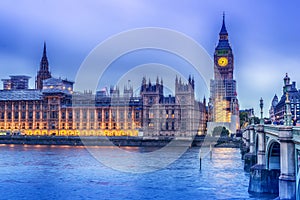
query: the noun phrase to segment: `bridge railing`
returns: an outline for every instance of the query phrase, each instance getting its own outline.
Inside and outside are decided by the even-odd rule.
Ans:
[[[272,135],[278,136],[279,134],[279,130],[280,126],[268,125],[264,125],[264,132]]]
[[[292,132],[293,130],[293,135],[298,136],[300,136],[300,127],[293,127]]]

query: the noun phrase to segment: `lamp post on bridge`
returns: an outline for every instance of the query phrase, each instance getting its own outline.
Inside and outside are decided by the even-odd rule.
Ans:
[[[285,124],[283,125],[287,126],[291,126],[292,124],[292,120],[291,107],[289,99],[289,95],[287,91],[286,93],[285,108],[286,108],[284,117],[285,119]]]
[[[264,124],[263,115],[263,100],[261,97],[260,102],[261,116],[260,120],[260,124]]]
[[[254,125],[254,116],[255,118],[254,113],[254,109],[252,107],[251,114],[251,125]]]

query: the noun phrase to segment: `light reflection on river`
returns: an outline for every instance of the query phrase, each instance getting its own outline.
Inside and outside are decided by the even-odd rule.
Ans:
[[[211,161],[208,156],[202,159],[202,171],[199,170],[199,148],[191,148],[177,161],[165,168],[151,173],[139,174],[126,173],[113,170],[103,165],[93,158],[84,147],[27,145],[0,145],[0,199],[126,199],[130,200],[145,199],[261,199],[270,199],[275,196],[254,197],[250,196],[247,191],[249,179],[249,175],[243,171],[243,162],[240,158],[239,149],[213,149],[213,156]],[[132,151],[146,152],[154,148],[134,148],[126,147],[125,150]],[[97,148],[105,148],[108,153],[113,149],[110,147],[94,147]]]

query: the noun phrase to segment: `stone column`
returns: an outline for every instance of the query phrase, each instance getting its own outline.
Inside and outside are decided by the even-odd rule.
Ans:
[[[250,125],[248,128],[249,136],[249,144],[250,148],[249,152],[244,155],[244,170],[248,172],[249,172],[251,167],[256,164],[256,156],[254,148],[254,140],[255,134],[254,129],[254,125]]]
[[[280,127],[279,129],[280,151],[280,165],[281,173],[279,179],[279,198],[282,199],[295,199],[296,190],[295,173],[295,146],[293,142],[293,140],[292,127],[287,126],[285,127]]]
[[[245,136],[246,138],[245,139],[246,149],[248,150],[250,146],[250,142],[249,144],[250,140],[250,131],[249,126],[248,126],[246,131],[244,132],[246,133]]]
[[[242,159],[245,159],[245,153],[246,155],[249,151],[249,125],[247,128],[243,133],[243,138],[242,136],[243,140],[243,144],[241,148]]]
[[[255,136],[254,125],[250,125],[249,128],[250,136],[249,147],[250,145],[249,149],[249,153],[253,154],[254,152],[255,154]]]
[[[265,152],[265,137],[264,126],[262,125],[258,125],[257,131],[258,137],[258,146],[257,161],[257,165],[261,165],[264,166],[266,165]]]

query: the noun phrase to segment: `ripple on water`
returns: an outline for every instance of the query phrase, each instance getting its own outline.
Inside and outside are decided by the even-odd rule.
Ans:
[[[0,150],[3,156],[0,157],[0,199],[104,199],[124,199],[129,200],[146,199],[266,199],[275,197],[273,196],[254,196],[247,193],[248,188],[249,174],[243,171],[243,162],[240,158],[240,154],[238,149],[213,149],[213,156],[211,161],[208,157],[202,157],[202,171],[199,170],[199,148],[191,148],[179,159],[165,168],[150,173],[140,174],[126,173],[117,171],[103,165],[93,158],[84,148],[76,147],[50,147],[30,146],[22,147],[21,145],[9,146],[1,145]],[[141,148],[127,148],[128,151],[147,152],[153,149]],[[107,148],[107,153],[111,153],[111,148]],[[119,155],[113,155],[112,158],[117,157]],[[124,157],[124,164],[125,162],[128,158]],[[148,162],[139,160],[139,162]]]

